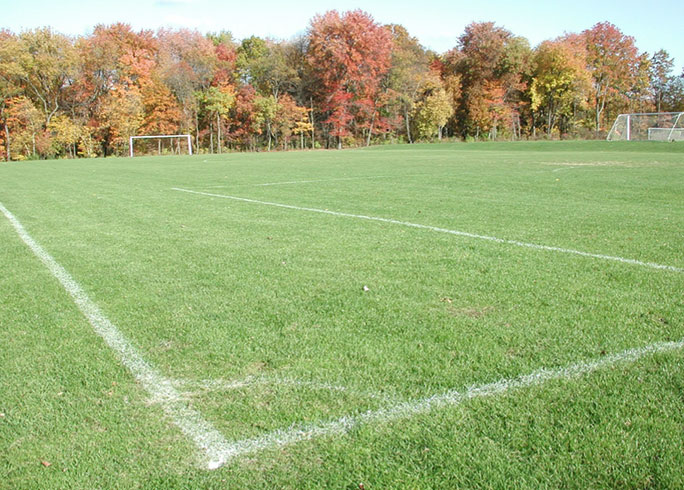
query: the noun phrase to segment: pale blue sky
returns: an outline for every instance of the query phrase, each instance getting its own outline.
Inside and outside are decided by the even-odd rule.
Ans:
[[[305,0],[290,2],[269,0],[251,1],[215,0],[89,0],[0,0],[0,26],[17,32],[27,28],[50,26],[62,33],[73,35],[88,34],[97,23],[109,24],[119,21],[127,22],[135,28],[186,27],[206,31],[230,30],[237,39],[254,35],[284,39],[305,31],[313,15],[332,9],[343,11],[360,8],[370,13],[379,23],[401,23],[425,46],[441,53],[455,46],[456,40],[467,24],[473,21],[493,21],[528,39],[533,46],[544,40],[559,36],[565,32],[578,32],[602,21],[612,22],[626,34],[635,37],[639,49],[651,53],[664,47],[674,58],[678,75],[684,65],[684,42],[682,38],[682,21],[684,17],[684,0],[659,0],[651,3],[641,0],[588,0],[558,1],[520,0],[516,1],[494,0],[481,1],[443,0],[421,1],[393,0],[356,1],[332,0]]]

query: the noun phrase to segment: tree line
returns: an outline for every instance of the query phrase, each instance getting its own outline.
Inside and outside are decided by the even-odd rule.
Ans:
[[[303,36],[285,41],[249,37],[238,42],[227,32],[204,34],[187,29],[133,30],[128,24],[99,25],[87,36],[72,38],[45,27],[16,33],[0,29],[0,154],[7,160],[59,157],[89,157],[127,154],[129,136],[149,134],[191,134],[196,151],[209,152],[303,148],[324,148],[456,138],[469,140],[602,137],[617,114],[625,112],[684,111],[684,74],[673,75],[674,60],[664,49],[652,54],[639,52],[633,39],[608,22],[600,23],[580,33],[567,34],[532,47],[527,40],[491,22],[472,22],[457,39],[456,47],[441,55],[426,49],[400,25],[381,25],[362,10],[342,12],[332,11],[314,17]]]

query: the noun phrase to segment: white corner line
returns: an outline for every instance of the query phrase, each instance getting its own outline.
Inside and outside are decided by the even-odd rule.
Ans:
[[[286,429],[277,430],[258,437],[234,442],[227,449],[222,458],[226,464],[243,455],[280,447],[320,437],[344,434],[359,426],[373,424],[385,424],[395,420],[408,418],[429,412],[435,409],[459,405],[471,399],[502,395],[510,391],[542,385],[548,382],[568,380],[588,374],[599,369],[612,367],[618,364],[633,362],[650,355],[680,350],[684,347],[684,339],[677,342],[659,342],[644,347],[632,349],[598,359],[575,363],[564,367],[547,369],[543,368],[526,375],[509,379],[502,379],[496,382],[471,386],[462,391],[453,390],[416,400],[404,402],[384,408],[347,416],[326,422],[308,425],[294,425]]]
[[[204,462],[209,469],[216,469],[225,462],[222,458],[229,450],[230,446],[224,437],[194,409],[184,400],[174,386],[172,380],[165,377],[142,357],[135,347],[129,342],[113,323],[108,320],[99,308],[65,269],[44,249],[30,236],[21,223],[1,202],[0,209],[22,240],[60,283],[92,326],[94,330],[117,355],[119,359],[149,394],[153,402],[159,404],[174,423],[206,456]]]
[[[615,261],[628,264],[675,272],[684,273],[684,269],[673,266],[608,255],[591,253],[577,250],[518,241],[454,230],[386,218],[332,211],[325,209],[303,207],[220,194],[197,191],[174,187],[171,190],[194,194],[259,204],[295,210],[319,213],[342,217],[354,218],[366,220],[393,224],[471,238],[485,240],[510,245],[540,250],[570,254],[599,259]]]

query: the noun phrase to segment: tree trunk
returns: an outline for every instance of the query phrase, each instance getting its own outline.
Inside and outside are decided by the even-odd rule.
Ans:
[[[268,140],[267,147],[267,151],[271,152],[272,136],[270,122],[271,121],[267,122],[267,142]]]
[[[198,111],[195,111],[195,148],[199,150],[199,128],[198,115]]]
[[[4,124],[5,135],[6,155],[6,159],[8,162],[11,160],[10,141],[10,134],[9,129],[6,122]]]
[[[374,125],[375,113],[374,111],[371,120],[370,127],[368,133],[366,144],[367,147],[370,146],[370,142],[372,134],[373,127]]]
[[[210,124],[210,153],[213,154],[214,152],[214,141],[213,124]]]
[[[407,136],[409,144],[413,143],[410,130],[410,122],[409,117],[408,108],[405,107],[404,112],[405,118],[405,122],[407,134]]]
[[[217,113],[217,136],[218,154],[221,154],[222,149],[221,132],[220,114]]]
[[[596,99],[596,110],[595,131],[597,138],[600,131],[600,121],[602,113],[605,107],[606,99],[606,95],[602,96],[599,89],[596,94],[595,101]]]
[[[342,144],[341,135],[338,135],[338,140],[337,149],[340,150],[342,149]]]
[[[314,99],[310,98],[310,104],[311,110],[310,110],[311,132],[311,139],[312,137],[311,146],[311,150],[315,149],[315,132],[314,134],[315,128],[314,124],[313,105],[313,100]]]

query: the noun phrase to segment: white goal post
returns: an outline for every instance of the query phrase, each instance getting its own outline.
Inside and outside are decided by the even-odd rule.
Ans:
[[[129,143],[130,157],[134,157],[133,141],[136,139],[155,139],[178,138],[187,138],[187,143],[189,155],[192,155],[192,148],[191,135],[187,134],[180,135],[156,135],[134,136],[129,137]]]
[[[684,112],[661,112],[659,113],[643,113],[621,114],[617,117],[607,137],[608,141],[637,141],[641,140],[662,141],[684,141]]]

